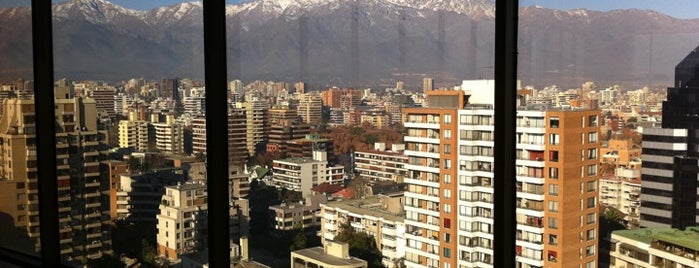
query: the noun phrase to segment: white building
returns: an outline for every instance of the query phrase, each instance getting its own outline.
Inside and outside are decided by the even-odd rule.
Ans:
[[[368,151],[355,151],[354,158],[355,172],[358,172],[360,176],[374,181],[392,181],[402,183],[404,178],[407,176],[407,170],[405,169],[405,165],[408,161],[408,157],[403,154],[405,148],[405,144],[394,144],[390,150],[386,150],[385,143],[375,143],[374,150]]]
[[[156,216],[158,235],[157,233],[158,255],[172,260],[177,260],[180,254],[193,252],[206,247],[202,242],[202,235],[207,228],[207,198],[206,185],[202,184],[179,184],[165,187],[165,194],[159,207],[160,213]]]
[[[299,157],[282,159],[273,161],[273,176],[272,181],[277,187],[299,192],[305,197],[311,194],[311,188],[319,184],[326,182],[332,184],[338,184],[343,182],[344,171],[344,167],[339,165],[332,166],[328,164],[327,157],[327,153],[323,151],[313,151],[313,158],[309,158]]]
[[[178,154],[184,154],[184,131],[182,126],[174,121],[174,115],[166,115],[166,122],[158,122],[157,115],[153,114],[152,117],[152,125],[155,131],[155,137],[156,149],[163,153]]]
[[[403,197],[402,194],[393,197],[385,196],[377,196],[361,199],[338,201],[321,204],[321,230],[319,234],[324,245],[328,241],[332,241],[339,234],[342,224],[349,224],[355,231],[368,234],[374,237],[376,241],[377,247],[381,252],[383,256],[382,262],[386,267],[391,268],[397,267],[396,264],[400,259],[405,257],[405,247],[406,247],[404,218],[405,212],[403,209]]]
[[[640,224],[640,214],[641,170],[625,168],[616,168],[614,177],[600,178],[600,202],[606,206],[611,206],[627,215],[623,218],[631,225],[638,227]]]

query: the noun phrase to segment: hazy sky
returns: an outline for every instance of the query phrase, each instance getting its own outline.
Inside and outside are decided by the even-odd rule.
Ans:
[[[699,18],[699,1],[695,0],[520,0],[520,6],[538,5],[549,8],[562,9],[584,8],[594,10],[600,10],[605,11],[615,9],[623,9],[634,8],[655,10],[679,18]],[[140,10],[146,10],[161,6],[172,5],[184,0],[110,0],[114,3],[128,8]],[[28,5],[31,0],[0,0],[0,7],[5,6]],[[250,0],[226,0],[227,3],[234,3],[248,1]],[[61,2],[66,0],[52,0],[55,2]]]

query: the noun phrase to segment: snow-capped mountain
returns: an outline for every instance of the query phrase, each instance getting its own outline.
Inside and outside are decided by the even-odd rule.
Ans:
[[[225,7],[228,20],[229,74],[245,79],[303,80],[316,85],[334,84],[343,86],[354,77],[364,84],[377,81],[405,80],[409,85],[412,78],[417,85],[424,75],[437,76],[441,73],[441,83],[456,83],[461,79],[489,77],[493,60],[494,2],[490,0],[255,0]],[[585,81],[645,81],[648,77],[671,82],[673,66],[699,41],[699,20],[680,20],[649,10],[617,10],[606,12],[583,10],[557,10],[533,6],[519,9],[520,75],[524,83],[545,84],[550,83],[575,85]],[[202,5],[200,1],[186,2],[145,11],[127,9],[104,0],[70,0],[53,6],[56,75],[80,79],[123,79],[133,77],[158,78],[168,76],[203,78]],[[31,76],[31,24],[29,8],[0,8],[0,76]],[[652,35],[653,41],[652,68],[648,67],[648,46]],[[353,70],[350,58],[354,55],[359,66]],[[353,30],[357,33],[356,48],[351,40]],[[306,53],[305,66],[301,66],[302,51]]]

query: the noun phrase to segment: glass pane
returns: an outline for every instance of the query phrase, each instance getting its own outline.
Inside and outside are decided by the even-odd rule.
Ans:
[[[66,264],[77,265],[83,263],[96,267],[115,266],[134,261],[151,267],[178,262],[186,255],[206,250],[207,232],[207,214],[205,168],[202,157],[193,153],[194,135],[198,120],[204,116],[202,8],[200,2],[180,3],[169,1],[170,6],[143,1],[122,1],[75,0],[55,2],[53,10],[56,91],[58,180],[61,255]]]
[[[521,105],[517,120],[524,133],[534,125],[543,124],[545,138],[542,159],[544,171],[540,185],[548,189],[542,214],[547,224],[540,229],[543,236],[525,229],[518,233],[518,239],[545,245],[542,252],[539,246],[522,243],[517,252],[524,262],[534,266],[591,267],[609,267],[610,261],[605,249],[595,250],[599,238],[611,236],[611,241],[617,241],[613,230],[646,227],[670,227],[681,228],[696,225],[696,183],[672,186],[684,176],[692,177],[688,181],[696,181],[696,172],[682,173],[678,167],[673,168],[673,156],[686,156],[690,150],[673,150],[671,144],[677,144],[678,148],[693,148],[692,125],[683,123],[692,121],[694,94],[695,55],[699,30],[696,26],[696,3],[684,1],[665,1],[661,4],[653,1],[566,1],[520,0],[518,70],[523,89],[520,96]],[[620,256],[612,266],[626,265],[629,254],[615,253],[615,248],[624,253],[625,242],[611,247],[611,254]],[[524,148],[518,151],[517,159],[532,160],[531,150]],[[638,237],[650,240],[655,239],[653,231],[640,229]],[[518,176],[518,196],[530,192]],[[543,110],[541,123],[530,116]],[[688,187],[687,194],[678,196],[681,191],[674,187]],[[671,115],[667,109],[676,107],[678,112]],[[566,240],[558,237],[576,237],[580,239]],[[668,235],[680,239],[681,234]],[[673,99],[669,93],[678,92]]]
[[[250,259],[261,260],[273,255],[280,261],[266,265],[283,267],[309,264],[294,254],[303,254],[305,248],[316,248],[353,237],[366,237],[374,242],[377,254],[362,257],[369,263],[394,267],[402,261],[409,266],[450,267],[492,265],[492,204],[478,204],[479,229],[458,230],[467,220],[459,215],[458,193],[473,190],[473,186],[457,185],[459,174],[476,170],[458,170],[461,160],[476,168],[483,168],[478,196],[492,201],[492,175],[493,119],[494,1],[362,1],[255,1],[228,7],[228,70],[233,111],[242,110],[248,119],[246,140],[251,158],[247,163],[250,175]],[[459,155],[462,128],[472,130],[485,140],[477,150],[485,155],[480,159]],[[470,245],[457,242],[478,233],[486,235],[478,241],[482,246],[471,255]],[[478,117],[477,126],[459,125],[460,114]],[[254,139],[260,128],[264,136],[261,140]],[[381,214],[384,220],[369,220]],[[351,254],[357,245],[349,243]]]
[[[38,256],[40,248],[39,239],[39,218],[36,151],[34,131],[34,107],[32,99],[33,88],[32,26],[30,0],[16,1],[0,5],[0,32],[3,37],[0,43],[0,99],[0,155],[0,195],[3,199],[0,203],[0,246]]]

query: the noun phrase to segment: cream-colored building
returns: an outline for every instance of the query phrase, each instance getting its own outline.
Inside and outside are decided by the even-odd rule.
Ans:
[[[269,108],[268,102],[260,100],[254,100],[250,101],[236,103],[236,109],[245,111],[247,131],[247,149],[249,155],[254,155],[258,144],[265,142],[266,113]]]
[[[404,155],[405,145],[403,144],[393,144],[391,150],[387,150],[385,143],[375,143],[374,150],[366,151],[354,151],[355,169],[359,176],[373,181],[393,181],[398,183],[402,183],[404,178],[407,177],[408,172],[405,166],[408,162],[408,156]]]
[[[320,225],[320,205],[327,202],[327,198],[324,194],[319,194],[306,197],[304,202],[294,203],[288,204],[284,203],[280,205],[268,207],[274,213],[274,227],[276,230],[285,231],[292,230],[296,228],[307,228]]]
[[[167,114],[165,122],[159,122],[157,114],[153,114],[151,118],[151,122],[155,132],[155,139],[156,149],[162,153],[179,154],[184,154],[184,133],[183,126],[178,123],[174,122],[174,115]]]
[[[699,267],[699,227],[694,226],[681,230],[670,228],[645,228],[633,230],[622,230],[614,231],[611,236],[610,268],[654,268],[658,267],[667,268],[688,268]]]
[[[319,233],[321,240],[324,244],[335,239],[340,231],[343,224],[349,224],[355,231],[368,234],[374,237],[377,247],[381,252],[383,256],[382,262],[385,267],[394,268],[401,258],[405,258],[405,226],[404,222],[405,212],[403,208],[404,199],[402,193],[394,196],[375,196],[362,199],[345,200],[325,203],[320,205],[321,209],[321,229]]]
[[[291,252],[291,267],[294,268],[328,267],[339,268],[364,268],[368,267],[367,261],[355,257],[349,256],[349,244],[341,242],[328,241],[323,247],[317,247],[304,249]]]
[[[193,252],[207,246],[202,243],[202,234],[207,228],[207,196],[206,185],[202,184],[179,184],[165,187],[165,194],[159,207],[160,213],[156,216],[157,220],[157,245],[158,255],[173,260],[177,260],[180,254]]]
[[[610,206],[622,212],[626,215],[624,219],[632,226],[637,227],[640,225],[640,214],[641,174],[641,170],[622,167],[615,169],[615,175],[612,177],[600,178],[600,189],[599,196],[600,202],[606,206]]]
[[[297,108],[298,115],[302,118],[303,122],[313,126],[319,124],[322,119],[322,110],[323,104],[321,96],[317,94],[312,94],[309,93],[300,95],[299,104]]]
[[[303,197],[307,196],[311,194],[311,188],[322,183],[338,184],[343,182],[344,171],[344,167],[339,165],[331,166],[328,163],[325,151],[313,151],[314,158],[297,157],[278,160],[273,160],[273,175],[272,180],[273,184],[279,188],[284,188],[292,191],[301,192]]]
[[[121,120],[118,125],[119,135],[119,147],[124,148],[133,148],[138,151],[146,151],[148,148],[148,128],[149,124],[147,121],[137,120]]]

